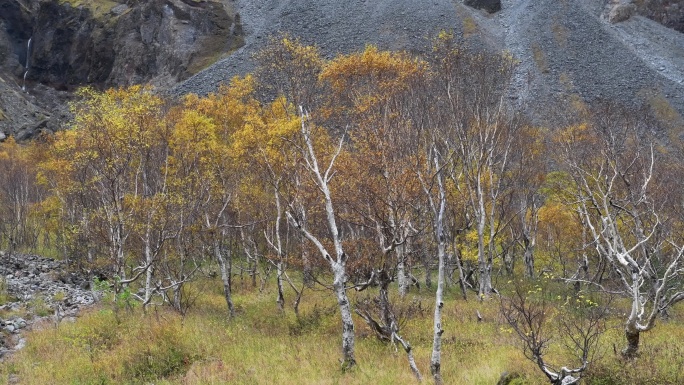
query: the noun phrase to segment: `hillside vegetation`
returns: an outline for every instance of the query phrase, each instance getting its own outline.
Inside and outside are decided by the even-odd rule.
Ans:
[[[475,53],[457,45],[454,37],[445,31],[434,39],[430,54],[420,57],[368,47],[361,51],[324,60],[316,49],[287,36],[275,37],[256,57],[259,69],[205,97],[191,95],[174,103],[141,86],[101,91],[81,89],[69,129],[22,146],[10,138],[0,146],[0,245],[11,254],[27,251],[56,254],[75,272],[85,275],[101,303],[71,324],[56,318],[29,335],[27,346],[1,366],[6,380],[27,383],[402,383],[424,380],[439,383],[542,383],[563,384],[680,383],[683,359],[674,338],[681,337],[684,260],[681,142],[665,135],[655,112],[645,107],[637,111],[607,101],[588,106],[577,98],[570,107],[550,109],[557,127],[534,127],[511,107],[506,96],[518,62],[508,54]]]

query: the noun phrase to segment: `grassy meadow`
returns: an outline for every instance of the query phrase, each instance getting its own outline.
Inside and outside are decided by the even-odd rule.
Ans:
[[[305,290],[297,317],[291,308],[291,292],[285,312],[279,311],[275,302],[275,284],[266,285],[263,290],[252,286],[251,282],[236,280],[234,284],[237,316],[228,321],[219,280],[207,278],[192,284],[187,293],[195,301],[184,317],[164,306],[151,307],[145,312],[135,303],[115,305],[110,294],[100,304],[81,313],[76,322],[63,322],[57,326],[52,322],[45,321],[26,334],[27,346],[0,364],[0,383],[45,384],[404,384],[417,383],[408,366],[406,356],[401,348],[379,342],[360,318],[355,318],[357,367],[346,373],[340,369],[340,319],[333,293],[319,287]],[[474,297],[464,302],[455,286],[447,290],[444,318],[442,373],[446,384],[496,384],[504,371],[521,375],[511,384],[543,384],[548,382],[538,369],[524,357],[521,346],[515,334],[502,319],[497,299],[481,302]],[[669,320],[659,322],[654,330],[643,335],[642,355],[635,362],[624,362],[616,352],[623,344],[618,304],[614,304],[616,311],[604,333],[593,364],[584,381],[589,384],[684,384],[684,349],[679,342],[684,340],[684,313],[680,306],[673,309]],[[432,339],[433,292],[423,288],[420,292],[414,288],[404,300],[393,298],[397,308],[406,310],[401,334],[412,344],[417,363],[427,383],[431,383],[429,368]],[[553,342],[546,360],[554,364],[571,366],[576,364],[561,347],[559,340]],[[358,293],[350,290],[352,303],[377,294],[371,290]],[[483,322],[477,322],[477,310],[483,317]]]

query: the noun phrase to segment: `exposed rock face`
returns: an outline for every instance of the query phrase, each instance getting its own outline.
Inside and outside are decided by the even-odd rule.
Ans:
[[[643,15],[671,28],[684,33],[684,3],[680,0],[641,0],[637,6],[638,12]]]
[[[611,23],[617,23],[622,22],[627,20],[635,14],[637,10],[637,6],[633,4],[631,0],[614,0],[608,4],[604,17]]]
[[[131,7],[123,3],[107,9],[73,8],[69,3],[56,0],[31,2],[32,7],[26,11],[15,0],[0,0],[0,22],[4,28],[0,30],[0,46],[6,41],[4,50],[11,53],[9,61],[15,75],[22,75],[27,53],[27,41],[32,39],[27,80],[64,87],[86,84],[111,85],[124,85],[150,81],[168,85],[186,78],[227,52],[241,45],[241,28],[222,3],[173,0],[155,0],[139,2]],[[97,7],[106,7],[106,2]]]
[[[0,132],[15,134],[28,127],[35,131],[38,125],[53,126],[42,122],[54,115],[51,104],[55,97],[61,98],[58,104],[65,111],[65,95],[55,91],[72,90],[83,85],[102,87],[126,85],[150,82],[158,86],[167,87],[187,78],[243,44],[242,31],[238,16],[232,10],[232,0],[211,1],[179,0],[119,1],[92,0],[88,6],[72,7],[68,1],[58,0],[0,0]],[[25,79],[28,96],[20,93]],[[39,83],[55,90],[37,90]]]
[[[502,6],[501,4],[501,0],[464,0],[464,4],[471,7],[484,10],[490,13],[492,13],[500,11]]]

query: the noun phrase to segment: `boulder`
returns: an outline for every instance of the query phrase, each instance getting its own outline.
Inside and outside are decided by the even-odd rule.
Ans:
[[[14,323],[16,329],[21,329],[27,326],[27,321],[22,318],[18,318],[16,319],[15,319],[13,323]]]
[[[629,1],[621,1],[608,6],[610,7],[607,14],[607,20],[613,24],[625,21],[632,17],[636,13],[637,9],[636,5]]]
[[[502,6],[501,4],[501,0],[464,0],[464,4],[470,7],[487,11],[489,13],[494,13],[500,11]]]

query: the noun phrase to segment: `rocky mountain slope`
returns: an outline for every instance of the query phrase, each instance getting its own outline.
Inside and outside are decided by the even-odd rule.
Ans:
[[[55,128],[64,112],[63,107],[71,91],[80,86],[91,85],[98,87],[117,86],[149,82],[163,88],[168,87],[206,67],[242,44],[241,26],[232,6],[232,1],[160,0],[143,1],[107,0],[0,0],[0,132],[11,132],[22,138],[28,136],[38,128]]]
[[[670,117],[684,111],[684,35],[637,14],[636,4],[624,21],[612,23],[607,16],[614,7],[623,3],[591,0],[502,0],[500,11],[491,14],[453,0],[434,0],[427,2],[358,0],[342,3],[331,0],[237,1],[246,32],[246,45],[231,56],[190,78],[174,88],[175,94],[212,92],[221,83],[252,68],[251,54],[263,46],[266,37],[283,31],[299,37],[306,43],[315,43],[328,55],[360,49],[368,43],[391,49],[425,50],[431,37],[440,29],[453,30],[469,45],[509,51],[521,61],[510,98],[539,117],[549,103],[578,99],[589,101],[600,99],[618,100],[628,103],[650,103]],[[487,8],[490,1],[466,1]]]
[[[510,92],[511,100],[535,116],[543,117],[549,104],[566,101],[607,99],[650,104],[664,117],[677,120],[684,111],[684,35],[664,25],[677,27],[684,12],[676,0],[355,0],[226,0],[220,1],[170,0],[118,3],[107,0],[0,0],[0,52],[8,52],[0,62],[0,132],[12,133],[21,138],[30,137],[37,128],[55,129],[65,110],[61,106],[74,87],[86,84],[104,86],[151,82],[178,96],[188,93],[204,94],[216,90],[219,84],[253,69],[252,55],[264,46],[269,37],[285,31],[306,43],[318,45],[327,57],[360,49],[370,43],[385,49],[401,49],[418,53],[428,49],[430,40],[441,30],[452,30],[470,47],[510,51],[521,62]],[[21,92],[28,40],[33,37],[26,83],[29,92]]]

